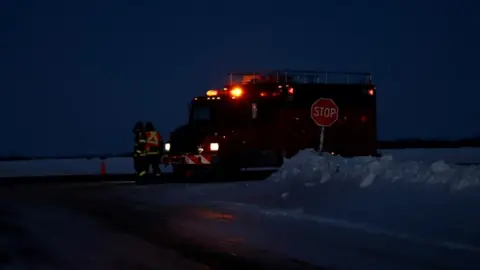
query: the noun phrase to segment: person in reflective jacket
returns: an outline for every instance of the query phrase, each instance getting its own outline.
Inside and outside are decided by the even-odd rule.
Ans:
[[[133,154],[134,166],[137,176],[141,177],[147,174],[148,166],[146,158],[146,150],[145,152],[146,143],[145,132],[143,122],[139,121],[135,125],[133,131],[135,137],[134,142],[135,142]]]
[[[151,165],[154,176],[161,176],[160,164],[163,153],[163,147],[164,143],[163,139],[158,131],[156,130],[151,122],[147,122],[145,126],[145,132],[146,144],[145,151],[146,149],[147,173]]]

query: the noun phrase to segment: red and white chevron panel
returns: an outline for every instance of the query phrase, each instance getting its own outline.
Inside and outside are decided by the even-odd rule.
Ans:
[[[185,164],[193,164],[198,165],[211,164],[212,162],[212,156],[208,155],[203,155],[200,154],[196,155],[186,155],[184,156],[185,162]]]

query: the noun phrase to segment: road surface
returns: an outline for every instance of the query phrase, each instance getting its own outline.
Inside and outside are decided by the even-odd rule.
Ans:
[[[479,269],[480,250],[475,239],[476,235],[470,235],[470,239],[462,239],[463,231],[447,231],[454,241],[418,235],[419,231],[397,231],[369,225],[379,225],[383,223],[362,224],[355,221],[359,208],[352,204],[350,219],[340,219],[331,213],[342,210],[332,204],[337,200],[343,200],[352,193],[337,193],[326,190],[320,194],[317,189],[314,195],[323,194],[317,201],[325,204],[330,213],[321,212],[314,215],[303,211],[288,213],[286,209],[268,209],[268,205],[253,205],[251,189],[245,189],[248,201],[241,203],[228,192],[217,198],[210,192],[204,202],[196,199],[176,200],[176,196],[189,196],[202,189],[197,186],[168,184],[135,185],[130,177],[125,176],[120,179],[111,178],[106,182],[96,182],[92,179],[78,177],[75,181],[50,180],[42,184],[32,181],[11,181],[0,187],[0,269],[20,269],[7,267],[16,264],[23,264],[21,269],[189,269],[404,269]],[[245,179],[262,178],[256,172]],[[379,220],[387,218],[381,215],[374,215]],[[186,188],[195,192],[180,192]],[[310,264],[320,265],[327,268],[314,267]],[[128,200],[126,194],[135,194]]]
[[[239,237],[217,234],[206,236],[188,229],[193,216],[204,215],[213,215],[212,222],[220,222],[231,217],[227,214],[217,213],[194,206],[170,207],[156,207],[142,212],[122,200],[114,200],[106,195],[109,188],[121,186],[136,186],[129,177],[125,176],[120,179],[110,178],[108,182],[98,182],[99,178],[56,178],[30,179],[20,179],[4,181],[0,193],[0,269],[6,269],[10,266],[19,265],[28,269],[240,269],[320,269],[299,261],[250,246]]]

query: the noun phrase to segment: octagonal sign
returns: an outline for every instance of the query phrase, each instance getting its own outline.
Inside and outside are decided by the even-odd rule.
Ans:
[[[334,124],[338,120],[339,116],[339,109],[335,102],[332,99],[320,98],[313,103],[311,107],[311,117],[316,124],[321,127],[328,127]]]

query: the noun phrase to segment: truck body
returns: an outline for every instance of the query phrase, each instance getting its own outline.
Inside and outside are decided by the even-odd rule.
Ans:
[[[183,171],[187,168],[207,168],[218,167],[235,169],[249,167],[280,166],[285,158],[293,156],[300,150],[308,148],[319,148],[320,129],[311,118],[311,106],[319,98],[332,98],[339,108],[339,120],[325,130],[323,151],[345,156],[365,156],[377,154],[376,88],[371,79],[371,75],[366,73],[346,73],[282,70],[283,71],[229,73],[229,83],[220,89],[207,91],[205,95],[193,98],[189,107],[189,119],[188,123],[174,130],[165,146],[166,153],[164,163],[173,165],[175,171]]]

